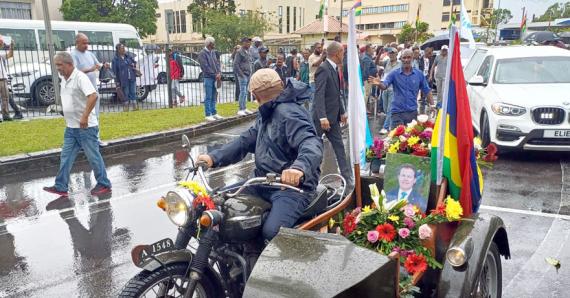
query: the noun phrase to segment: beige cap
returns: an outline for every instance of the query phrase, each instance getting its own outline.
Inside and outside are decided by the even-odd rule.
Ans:
[[[249,91],[258,93],[271,92],[277,91],[276,88],[279,92],[283,89],[282,87],[282,83],[281,79],[276,71],[272,69],[261,69],[255,72],[251,78],[249,84]],[[276,87],[281,87],[277,89]]]

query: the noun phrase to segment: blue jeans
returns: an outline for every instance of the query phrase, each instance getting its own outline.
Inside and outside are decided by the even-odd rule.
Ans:
[[[205,111],[206,117],[215,115],[217,114],[216,107],[217,90],[215,84],[216,84],[216,80],[212,78],[204,78],[205,100],[204,99],[205,107]]]
[[[312,107],[314,100],[314,98],[316,90],[316,86],[315,82],[311,82],[313,83],[309,83],[309,86],[312,93],[311,96],[310,100],[308,102],[308,110],[311,111],[312,111]]]
[[[383,91],[382,96],[383,104],[383,108],[386,114],[386,116],[383,127],[384,129],[388,130],[390,129],[391,119],[391,112],[390,112],[392,100],[393,100],[394,94],[393,90],[388,89]]]
[[[97,184],[110,188],[111,184],[107,176],[104,162],[99,150],[99,145],[97,136],[98,132],[98,127],[90,127],[86,129],[66,127],[64,135],[64,143],[62,149],[60,160],[60,167],[55,182],[55,186],[58,191],[68,191],[68,186],[71,170],[75,160],[81,148],[94,172]]]
[[[239,86],[240,90],[239,99],[239,110],[242,111],[246,109],[246,104],[248,92],[248,89],[249,77],[245,76],[247,77],[240,77],[239,80]]]
[[[121,86],[124,94],[125,96],[125,103],[129,101],[136,101],[136,80],[129,80],[127,84]]]

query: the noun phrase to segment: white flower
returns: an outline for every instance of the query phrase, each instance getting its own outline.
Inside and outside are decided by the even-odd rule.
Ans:
[[[418,123],[416,120],[411,120],[413,121],[408,124],[407,125],[408,128],[412,128],[416,126]]]
[[[425,129],[424,132],[432,132],[433,134],[433,129],[429,127]]]
[[[399,138],[400,142],[402,142],[402,143],[406,141],[407,141],[407,139],[404,135],[400,135]]]
[[[423,124],[424,123],[428,121],[429,120],[429,116],[425,114],[421,114],[417,116],[417,118],[418,122]]]

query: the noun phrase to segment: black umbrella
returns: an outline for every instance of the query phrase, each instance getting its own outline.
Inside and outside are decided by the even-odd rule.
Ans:
[[[424,50],[428,47],[432,48],[436,51],[440,50],[443,45],[449,45],[449,36],[448,34],[444,34],[442,35],[436,36],[429,39],[421,45],[421,49]],[[466,39],[462,38],[461,41],[469,41]]]
[[[531,42],[542,43],[546,41],[555,41],[560,39],[559,36],[552,32],[548,31],[537,31],[539,32],[534,32],[530,34],[525,38],[525,42]]]

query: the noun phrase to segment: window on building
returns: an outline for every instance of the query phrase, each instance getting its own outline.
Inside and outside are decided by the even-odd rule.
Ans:
[[[461,5],[461,0],[453,0],[453,5]]]
[[[202,32],[202,26],[201,19],[197,18],[192,18],[192,31],[195,32],[199,33]]]
[[[297,8],[295,7],[293,7],[293,31],[296,31],[297,21]]]
[[[442,18],[441,21],[444,22],[448,22],[450,19],[450,13],[448,12],[446,12],[442,14]]]
[[[68,47],[75,45],[75,31],[52,30],[52,38],[55,45],[55,50],[59,51],[63,51]],[[40,50],[48,50],[46,43],[46,34],[45,30],[38,30],[40,46]]]
[[[112,34],[111,32],[95,31],[80,31],[80,33],[84,33],[88,37],[90,44],[95,45],[108,45],[113,46],[113,39]]]
[[[175,11],[174,13],[175,17],[174,22],[174,33],[180,33],[180,11]]]
[[[372,24],[365,24],[365,30],[378,30],[379,28],[379,23],[376,23]]]
[[[451,2],[451,0],[443,0],[443,6],[450,6]]]
[[[240,9],[240,15],[241,17],[245,16],[246,12],[244,9]]]
[[[291,7],[287,6],[286,11],[286,33],[289,34],[290,32],[290,8]]]
[[[0,4],[0,18],[7,19],[19,19],[32,20],[31,7],[31,3],[8,2],[2,1]]]
[[[182,10],[180,12],[180,31],[181,33],[185,33],[187,32],[186,23],[186,11]]]

